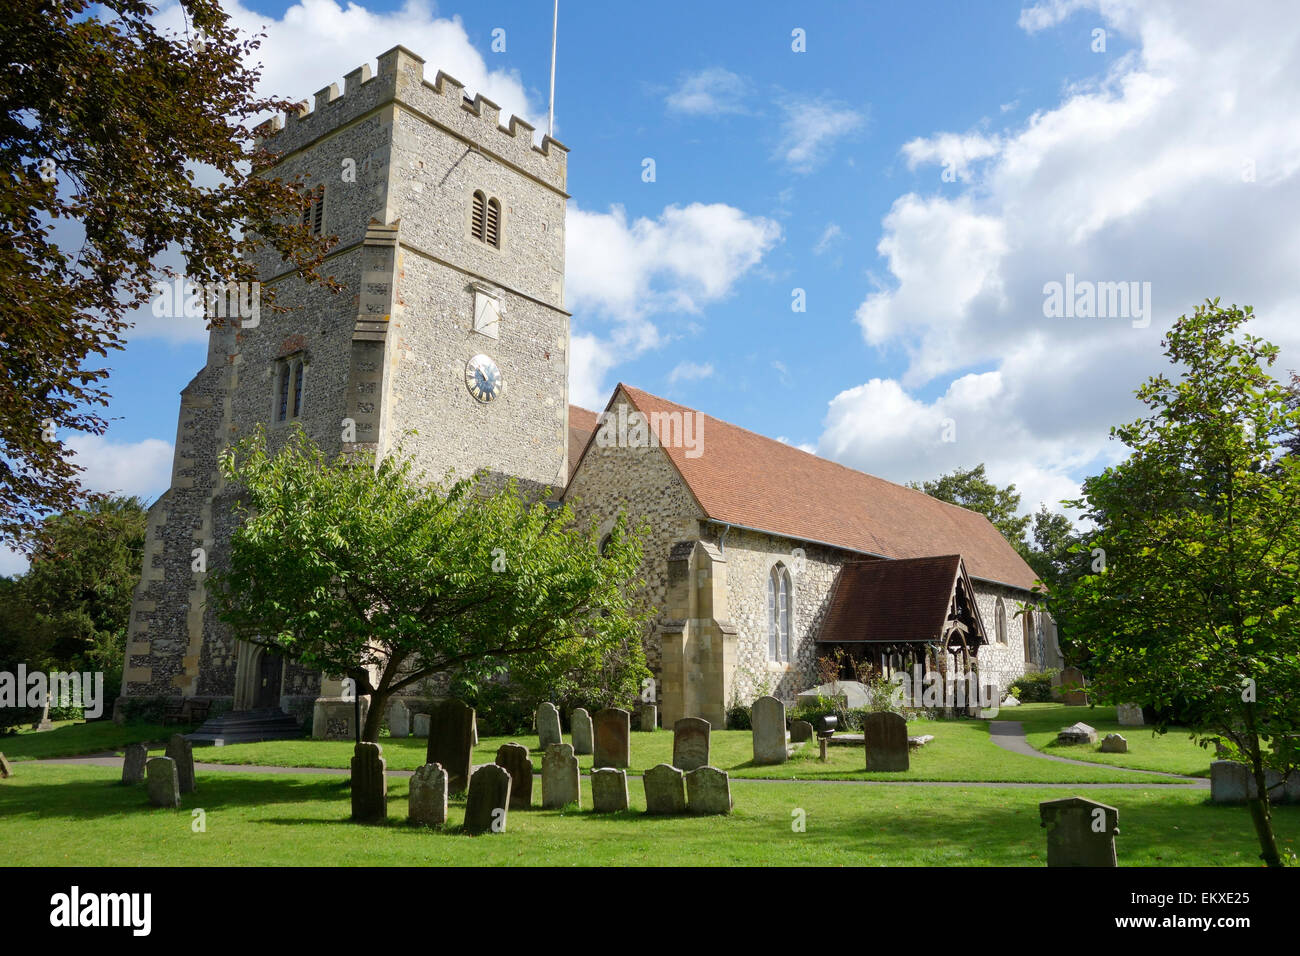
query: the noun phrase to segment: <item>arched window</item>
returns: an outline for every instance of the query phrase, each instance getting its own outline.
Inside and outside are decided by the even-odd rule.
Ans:
[[[290,370],[287,364],[280,366],[279,371],[277,421],[284,421],[288,418],[289,406],[290,380]]]
[[[480,241],[485,241],[485,227],[487,202],[485,194],[481,191],[475,191],[473,195],[471,226],[471,233],[474,238]]]
[[[294,378],[293,417],[297,418],[302,415],[303,409],[304,365],[302,360],[298,360],[294,365]]]
[[[996,635],[997,644],[1006,645],[1008,640],[1006,609],[1003,599],[999,597],[996,603],[995,617]]]
[[[781,563],[776,563],[770,572],[768,583],[768,651],[770,660],[788,662],[791,658],[792,584],[788,569]]]
[[[488,201],[487,205],[484,240],[488,244],[496,248],[500,248],[500,215],[501,209],[499,201],[494,198]]]
[[[1030,609],[1026,609],[1022,618],[1022,628],[1024,648],[1024,659],[1026,663],[1037,663],[1034,651],[1034,638],[1035,634],[1034,619],[1034,612]]]

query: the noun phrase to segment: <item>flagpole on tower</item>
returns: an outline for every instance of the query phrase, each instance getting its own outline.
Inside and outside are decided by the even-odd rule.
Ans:
[[[554,0],[552,47],[550,82],[550,101],[548,127],[548,136],[553,138],[554,126],[555,80],[557,35],[558,27],[558,0]]]

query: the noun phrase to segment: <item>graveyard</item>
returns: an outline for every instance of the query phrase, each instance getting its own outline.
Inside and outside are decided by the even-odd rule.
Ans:
[[[828,746],[822,761],[817,740],[788,741],[785,760],[768,764],[766,730],[710,730],[695,724],[644,732],[627,729],[626,718],[613,736],[615,752],[577,753],[570,732],[543,748],[537,732],[530,735],[473,737],[463,720],[457,734],[467,745],[464,779],[448,787],[448,769],[428,761],[429,738],[384,736],[358,748],[348,740],[291,740],[199,748],[148,725],[69,724],[4,740],[12,775],[0,782],[0,837],[13,865],[908,865],[909,866],[1044,866],[1049,863],[1048,816],[1054,825],[1091,807],[1118,815],[1118,833],[1100,851],[1124,866],[1257,866],[1251,820],[1241,807],[1214,803],[1204,781],[1212,758],[1184,734],[1125,725],[1129,754],[1096,754],[1092,745],[1056,746],[1054,731],[1083,719],[1100,732],[1118,726],[1114,707],[1070,707],[1058,703],[1004,710],[1000,718],[1022,721],[1031,746],[1044,756],[1004,750],[983,719],[902,719],[878,714],[896,738],[889,759],[906,763],[906,769],[867,771],[863,744]],[[1281,846],[1293,853],[1300,842],[1300,806],[1280,804],[1273,809]],[[599,721],[594,746],[579,735],[577,750],[602,751]],[[62,763],[81,737],[83,754],[100,754]],[[905,736],[934,738],[910,749]],[[878,747],[868,726],[866,754]]]

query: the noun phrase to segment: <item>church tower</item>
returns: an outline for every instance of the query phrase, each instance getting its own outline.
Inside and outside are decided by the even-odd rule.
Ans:
[[[152,507],[143,576],[133,604],[123,692],[127,710],[133,700],[186,697],[228,702],[234,711],[279,706],[310,720],[312,703],[338,694],[338,684],[234,639],[206,607],[203,564],[220,564],[235,523],[232,496],[216,470],[220,450],[265,423],[273,448],[299,423],[328,457],[356,448],[388,453],[400,442],[432,479],[486,469],[497,477],[516,476],[525,488],[563,487],[567,476],[569,316],[563,307],[566,148],[548,137],[534,147],[532,127],[516,118],[502,129],[498,107],[480,95],[469,100],[459,82],[442,73],[427,82],[422,58],[399,46],[379,57],[377,76],[365,65],[315,95],[315,100],[259,129],[262,144],[280,158],[271,175],[304,177],[317,192],[303,219],[315,231],[339,237],[322,269],[346,287],[339,294],[305,283],[272,252],[257,261],[264,287],[274,287],[284,314],[262,310],[257,323],[212,332],[207,365],[183,392],[171,489]]]

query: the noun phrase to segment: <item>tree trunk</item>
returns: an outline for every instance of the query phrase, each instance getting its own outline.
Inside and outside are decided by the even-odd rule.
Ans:
[[[363,724],[361,737],[362,741],[377,743],[387,705],[391,694],[385,690],[377,689],[370,694],[370,705]]]
[[[1257,797],[1249,801],[1249,808],[1262,852],[1260,856],[1268,867],[1279,867],[1283,866],[1272,823],[1270,804],[1265,775],[1258,750],[1251,754],[1253,777],[1256,783]]]

